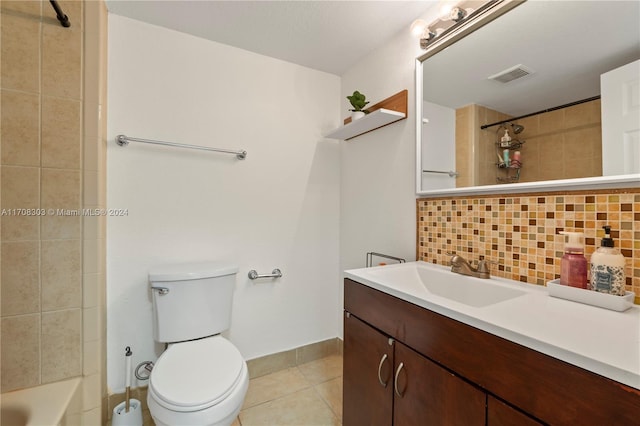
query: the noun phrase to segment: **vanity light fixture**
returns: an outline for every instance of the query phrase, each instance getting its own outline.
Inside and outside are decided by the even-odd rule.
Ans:
[[[437,28],[436,30],[432,30],[428,27],[427,26],[421,35],[420,40],[420,46],[422,49],[426,49],[430,42],[432,41],[445,31],[441,28]]]
[[[461,1],[457,6],[455,2],[447,2],[440,8],[440,18],[428,25],[422,19],[418,19],[413,22],[411,26],[411,30],[414,35],[420,37],[420,46],[424,51],[433,42],[444,33],[455,27],[466,20],[475,12],[479,10],[483,7],[477,7],[478,1]],[[472,4],[478,8],[471,8],[465,8],[463,3]],[[485,4],[492,2],[486,0]]]
[[[457,23],[458,22],[462,20],[467,16],[469,12],[465,9],[464,9],[457,7],[453,7],[449,14],[449,19]],[[472,9],[468,9],[471,10],[472,13]]]

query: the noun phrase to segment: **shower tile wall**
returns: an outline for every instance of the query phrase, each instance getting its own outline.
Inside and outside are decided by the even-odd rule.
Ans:
[[[540,285],[559,277],[560,263],[564,248],[563,237],[557,233],[561,230],[585,232],[585,255],[588,259],[597,248],[603,235],[602,225],[610,225],[616,246],[626,258],[626,290],[636,292],[636,303],[640,303],[640,188],[626,190],[586,191],[512,195],[422,199],[417,200],[418,239],[417,246],[417,259],[438,264],[448,264],[449,257],[446,252],[454,251],[475,262],[481,256],[498,262],[500,266],[492,267],[492,275]]]
[[[527,182],[597,176],[602,176],[600,100],[598,99],[569,107],[517,120],[518,124],[524,126],[524,131],[517,135],[510,131],[511,137],[526,142],[520,149],[523,163],[519,182]],[[497,177],[505,178],[508,170],[513,177],[513,169],[497,169],[496,165],[500,151],[495,144],[504,134],[504,128],[498,133],[498,125],[481,131],[481,125],[502,121],[510,117],[506,114],[478,105],[469,105],[456,110],[456,170],[461,174],[456,182],[458,187],[495,184]]]
[[[98,114],[100,101],[101,49],[100,19],[107,19],[102,2],[60,1],[60,5],[71,20],[71,28],[63,28],[58,22],[48,1],[2,1],[0,18],[1,34],[0,207],[3,213],[0,219],[1,321],[1,388],[3,392],[84,375],[86,383],[102,383],[104,335],[103,331],[104,281],[104,218],[57,214],[59,209],[79,213],[82,208],[104,206],[104,191],[97,184],[104,173],[102,146],[103,125]],[[101,394],[100,389],[96,398],[85,398],[84,410],[88,417],[100,420]],[[85,33],[85,13],[93,27]],[[96,51],[83,56],[83,45]],[[85,73],[92,73],[91,78],[83,79]],[[90,330],[88,324],[99,324]]]

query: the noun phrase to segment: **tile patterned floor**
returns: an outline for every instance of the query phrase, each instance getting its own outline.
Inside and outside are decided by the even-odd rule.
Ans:
[[[231,426],[252,426],[257,425],[280,426],[307,426],[342,425],[342,356],[334,355],[260,377],[251,380],[246,398],[238,420]]]

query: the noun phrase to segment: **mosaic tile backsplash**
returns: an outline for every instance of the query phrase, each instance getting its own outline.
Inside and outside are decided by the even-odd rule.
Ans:
[[[558,233],[564,230],[585,233],[585,255],[588,261],[591,255],[599,246],[604,233],[602,226],[611,225],[615,245],[625,257],[626,289],[636,293],[635,303],[640,303],[640,188],[626,190],[610,190],[601,192],[581,191],[562,193],[518,194],[513,195],[417,199],[417,259],[433,263],[447,265],[450,258],[445,252],[456,252],[474,263],[481,257],[498,262],[492,269],[492,275],[534,284],[545,285],[547,281],[559,278],[561,257],[564,253],[564,237]]]

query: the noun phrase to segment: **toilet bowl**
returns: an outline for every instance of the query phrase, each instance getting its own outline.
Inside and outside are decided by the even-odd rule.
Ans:
[[[246,363],[237,348],[219,334],[208,338],[172,344],[160,357],[154,367],[150,378],[147,401],[153,418],[157,426],[214,426],[228,426],[235,420],[241,408],[247,391],[249,380]]]
[[[162,265],[149,271],[149,279],[153,305],[154,341],[168,344],[167,348],[159,357],[150,375],[147,399],[151,415],[158,426],[230,426],[241,409],[249,382],[247,365],[237,348],[220,334],[230,327],[232,300],[238,266],[217,262],[205,262],[174,265]]]

